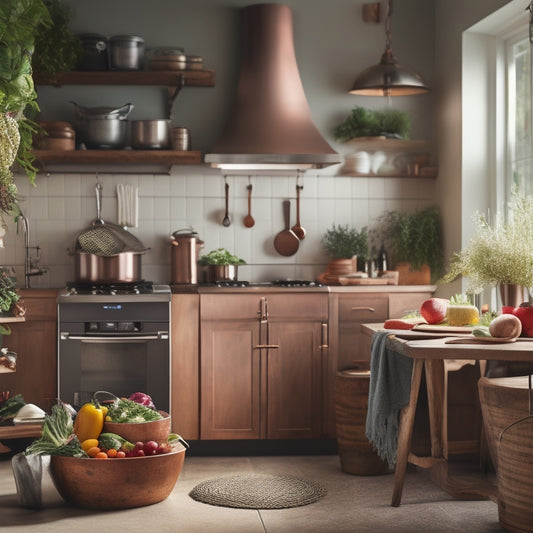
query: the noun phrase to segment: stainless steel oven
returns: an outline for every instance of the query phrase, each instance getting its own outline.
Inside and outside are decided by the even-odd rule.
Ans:
[[[102,390],[111,392],[118,396],[128,396],[135,392],[143,392],[150,395],[158,409],[170,412],[170,310],[171,292],[168,286],[143,282],[139,284],[125,284],[98,286],[70,285],[58,295],[58,397],[77,408],[91,399],[95,391]]]

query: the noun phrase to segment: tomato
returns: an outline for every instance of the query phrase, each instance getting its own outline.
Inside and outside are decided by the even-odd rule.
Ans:
[[[107,449],[107,454],[109,458],[117,457],[118,451],[112,448],[108,450]]]
[[[95,458],[97,454],[101,452],[101,449],[97,446],[95,446],[87,450],[87,454],[91,457]]]
[[[108,456],[106,452],[101,451],[97,453],[95,457],[97,459],[108,459]]]

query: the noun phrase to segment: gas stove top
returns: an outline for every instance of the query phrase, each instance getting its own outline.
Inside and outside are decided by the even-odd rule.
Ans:
[[[61,291],[58,297],[58,301],[92,301],[96,302],[103,301],[130,300],[169,300],[171,293],[169,285],[157,285],[152,282],[141,280],[141,281],[129,283],[91,283],[69,282],[64,290]]]
[[[154,292],[154,286],[153,282],[142,280],[138,282],[126,283],[113,283],[109,284],[84,282],[69,282],[66,287],[66,291],[71,294],[82,295],[80,294],[105,295],[118,295],[141,294],[150,294]]]
[[[281,279],[264,282],[252,282],[240,280],[221,280],[210,283],[203,283],[199,285],[200,292],[206,292],[217,291],[221,289],[236,290],[240,289],[259,290],[290,290],[328,290],[327,286],[313,280],[293,280]]]

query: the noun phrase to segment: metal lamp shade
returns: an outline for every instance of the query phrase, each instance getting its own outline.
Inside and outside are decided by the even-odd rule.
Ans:
[[[365,70],[358,75],[349,94],[369,96],[400,96],[418,94],[428,92],[429,88],[420,75],[409,68],[398,64],[398,63],[392,52],[392,32],[391,28],[392,6],[392,0],[388,0],[388,6],[385,24],[386,42],[386,47],[381,59],[380,63]]]
[[[421,94],[429,91],[429,88],[424,81],[422,77],[409,68],[398,64],[396,60],[388,50],[383,55],[380,63],[365,70],[357,76],[352,88],[349,92],[351,94],[370,96],[401,96],[406,95]]]

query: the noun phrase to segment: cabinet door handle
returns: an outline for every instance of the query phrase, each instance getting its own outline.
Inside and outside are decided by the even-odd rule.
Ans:
[[[352,307],[351,310],[354,311],[364,311],[375,312],[375,308],[371,307],[366,307],[362,306],[364,307]]]
[[[254,349],[279,349],[280,347],[279,345],[273,344],[259,344],[254,347]]]
[[[321,326],[321,344],[318,349],[325,349],[329,348],[328,341],[328,326],[326,323],[322,323]]]

